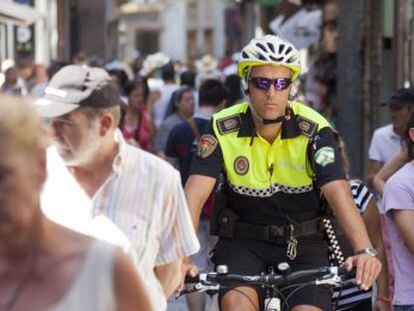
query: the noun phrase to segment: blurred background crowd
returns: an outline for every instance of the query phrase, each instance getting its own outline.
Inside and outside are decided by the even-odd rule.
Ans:
[[[283,36],[301,50],[304,72],[295,83],[292,97],[314,108],[327,118],[341,134],[347,146],[351,176],[363,180],[374,194],[381,216],[381,225],[390,271],[388,299],[404,285],[394,279],[392,258],[401,258],[397,265],[411,267],[414,251],[413,234],[406,243],[411,254],[401,254],[406,251],[399,245],[393,249],[392,242],[398,231],[406,238],[413,230],[393,223],[387,225],[387,212],[399,206],[398,198],[382,198],[386,180],[412,158],[414,90],[413,15],[414,2],[409,0],[374,0],[356,1],[334,0],[229,0],[225,1],[181,0],[172,1],[164,0],[88,0],[24,0],[14,1],[0,0],[0,94],[9,94],[36,99],[42,98],[49,82],[58,70],[69,64],[83,65],[106,70],[121,96],[121,113],[119,129],[128,144],[135,146],[167,161],[179,170],[183,185],[186,179],[194,150],[207,122],[213,113],[246,100],[237,71],[237,63],[241,48],[253,37],[271,33]],[[201,224],[199,234],[202,252],[197,261],[205,270],[209,270],[208,254],[214,242]],[[407,186],[414,202],[412,178],[407,178],[408,186],[401,185],[388,191],[396,192]],[[196,310],[205,302],[189,298],[190,310]],[[203,216],[207,224],[213,198],[206,204]],[[180,310],[186,306],[171,300],[169,308]]]

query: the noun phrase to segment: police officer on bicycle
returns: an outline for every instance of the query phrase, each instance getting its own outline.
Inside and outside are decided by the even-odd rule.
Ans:
[[[217,198],[211,221],[213,233],[220,237],[214,251],[213,261],[217,265],[227,265],[231,273],[253,275],[265,272],[269,266],[288,261],[294,271],[328,265],[327,244],[323,237],[321,219],[324,215],[321,206],[321,196],[325,198],[339,222],[356,254],[346,260],[347,268],[356,267],[357,273],[356,278],[363,288],[369,288],[375,280],[381,268],[361,218],[353,202],[348,184],[345,178],[332,129],[327,121],[315,111],[299,102],[288,100],[293,80],[297,78],[301,70],[298,50],[291,44],[278,36],[268,35],[261,38],[253,39],[241,52],[237,70],[250,101],[227,108],[214,115],[198,145],[190,176],[185,187],[186,194],[196,228],[203,204],[213,190],[220,174],[224,173],[224,186]],[[219,299],[222,310],[257,310],[262,307],[263,293],[261,288],[238,287],[221,290]],[[322,287],[308,286],[296,292],[288,303],[293,310],[330,310],[331,290]]]

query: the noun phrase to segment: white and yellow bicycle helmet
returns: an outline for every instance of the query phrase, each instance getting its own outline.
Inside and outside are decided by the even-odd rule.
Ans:
[[[244,82],[248,82],[246,81],[252,67],[257,66],[271,64],[269,65],[281,66],[285,66],[293,71],[293,75],[292,79],[296,79],[301,71],[300,58],[299,51],[289,42],[275,35],[267,35],[263,37],[252,39],[247,46],[245,46],[241,52],[238,64],[238,73]]]

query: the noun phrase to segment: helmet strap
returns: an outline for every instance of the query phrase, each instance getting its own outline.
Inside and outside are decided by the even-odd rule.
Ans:
[[[259,116],[258,114],[251,103],[249,103],[249,106],[254,116],[261,122],[265,125],[275,124],[283,122],[286,120],[290,120],[291,116],[291,106],[289,101],[288,101],[285,113],[286,114],[278,117],[279,118],[273,119],[265,119]]]

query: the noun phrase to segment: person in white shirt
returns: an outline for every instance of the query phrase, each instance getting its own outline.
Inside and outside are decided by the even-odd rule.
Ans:
[[[146,284],[150,287],[151,298],[157,310],[164,310],[166,306],[166,299],[180,284],[182,273],[182,258],[198,251],[199,244],[193,227],[178,173],[168,163],[126,143],[117,127],[120,115],[119,102],[119,95],[110,81],[109,75],[102,69],[71,65],[63,68],[55,74],[45,92],[45,97],[37,103],[38,110],[43,117],[51,118],[51,124],[54,132],[55,144],[60,155],[77,182],[92,201],[92,205],[88,217],[94,218],[102,215],[110,219],[129,238],[135,257],[135,264],[143,274]]]
[[[374,177],[388,161],[389,162],[396,154],[398,154],[403,146],[402,139],[405,129],[414,106],[414,90],[401,88],[393,94],[388,102],[383,104],[388,106],[392,123],[378,129],[374,133],[371,142],[369,150],[368,170],[367,177],[367,185],[372,188],[374,187]],[[381,198],[377,204],[381,214],[381,222],[384,246],[387,255],[390,291],[390,296],[392,296],[394,291],[393,286],[394,282],[393,261],[391,254],[391,248],[387,225],[385,220],[385,210]]]
[[[162,67],[161,70],[162,79],[164,83],[159,89],[160,93],[160,97],[154,104],[153,108],[153,112],[154,124],[158,130],[165,119],[168,107],[172,95],[174,91],[176,91],[179,87],[175,82],[175,72],[174,67],[172,62],[169,62]]]
[[[408,121],[414,106],[414,90],[401,88],[393,94],[388,102],[383,104],[388,106],[389,108],[391,120],[391,124],[378,128],[374,133],[370,144],[369,151],[367,185],[371,187],[373,186],[373,179],[375,175],[381,168],[387,162],[402,148],[402,139]]]

